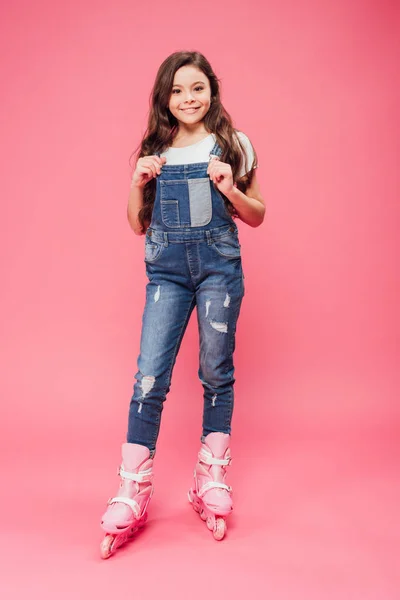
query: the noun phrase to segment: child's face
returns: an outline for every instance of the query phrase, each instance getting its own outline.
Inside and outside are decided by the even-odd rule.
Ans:
[[[191,65],[186,65],[177,70],[175,74],[169,102],[169,109],[176,119],[186,125],[193,125],[199,122],[203,119],[210,107],[211,91],[209,80],[203,72],[197,68]]]

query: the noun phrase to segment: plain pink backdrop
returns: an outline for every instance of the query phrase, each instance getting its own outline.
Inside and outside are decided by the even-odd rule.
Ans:
[[[3,598],[109,598],[118,593],[204,598],[223,592],[230,599],[253,593],[255,597],[310,599],[399,598],[399,454],[399,170],[399,4],[394,1],[294,0],[184,3],[72,0],[68,3],[3,1],[0,9],[1,153],[1,424],[2,513],[0,590]],[[163,417],[155,469],[156,489],[146,530],[108,561],[99,559],[100,521],[108,497],[117,492],[120,445],[125,439],[145,296],[144,238],[134,235],[125,216],[130,174],[129,157],[145,131],[150,92],[159,64],[171,53],[182,48],[204,52],[221,80],[222,100],[236,127],[248,134],[260,159],[257,173],[267,210],[263,226],[254,229],[239,221],[246,291],[237,331],[235,404],[230,481],[234,488],[235,508],[225,541],[216,543],[186,501],[201,431],[202,388],[198,378],[198,335],[193,315],[177,360]]]

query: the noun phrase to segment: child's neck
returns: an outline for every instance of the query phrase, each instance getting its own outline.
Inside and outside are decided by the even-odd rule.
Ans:
[[[200,131],[195,132],[186,130],[180,131],[182,130],[178,131],[174,137],[171,147],[184,147],[190,145],[199,141],[210,135],[210,132],[203,129]]]

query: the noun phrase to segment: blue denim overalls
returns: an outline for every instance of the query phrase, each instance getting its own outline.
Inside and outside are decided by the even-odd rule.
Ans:
[[[146,286],[146,301],[143,314],[139,357],[137,362],[138,370],[129,409],[127,441],[147,446],[154,456],[159,430],[163,403],[170,388],[171,376],[181,341],[193,309],[196,304],[200,345],[200,362],[198,374],[204,389],[204,401],[202,441],[211,432],[230,433],[234,398],[234,369],[233,360],[236,326],[244,293],[244,278],[237,227],[227,209],[222,196],[207,174],[208,161],[190,164],[164,165],[156,179],[156,192],[151,221],[145,236],[145,254],[146,274],[149,280]],[[221,156],[221,148],[216,142],[209,156]]]

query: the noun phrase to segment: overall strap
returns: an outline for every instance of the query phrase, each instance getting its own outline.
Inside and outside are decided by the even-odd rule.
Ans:
[[[222,150],[216,140],[215,143],[213,147],[210,152],[210,159],[211,157],[212,156],[221,156],[222,152]]]

